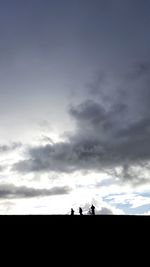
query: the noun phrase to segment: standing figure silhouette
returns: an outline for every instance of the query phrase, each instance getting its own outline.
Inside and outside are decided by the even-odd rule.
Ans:
[[[92,213],[91,211],[92,215],[95,215],[95,208],[93,204],[91,207],[91,208]]]
[[[74,215],[74,211],[71,207],[71,215]]]
[[[80,208],[79,206],[79,211],[80,215],[83,215],[82,210],[81,206]]]

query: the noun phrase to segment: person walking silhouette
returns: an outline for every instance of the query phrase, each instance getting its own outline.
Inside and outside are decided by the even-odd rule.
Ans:
[[[74,215],[74,211],[71,207],[71,215]]]
[[[79,206],[79,211],[80,215],[83,215],[82,210],[81,206],[80,208]]]
[[[95,215],[95,208],[93,204],[92,203],[91,210],[91,214],[94,215]]]

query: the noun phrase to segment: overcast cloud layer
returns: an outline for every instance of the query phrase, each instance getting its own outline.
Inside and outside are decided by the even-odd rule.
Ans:
[[[28,149],[28,158],[15,164],[13,168],[21,172],[49,171],[64,172],[72,172],[76,170],[91,170],[95,171],[112,170],[116,167],[121,167],[120,174],[120,178],[124,177],[128,179],[131,178],[135,179],[139,177],[134,177],[133,167],[138,167],[142,166],[144,173],[144,169],[149,170],[150,150],[149,141],[150,143],[150,113],[149,109],[150,103],[150,92],[149,88],[150,82],[150,70],[146,63],[141,63],[120,81],[120,85],[116,88],[112,88],[113,97],[113,101],[107,100],[109,105],[104,105],[101,96],[101,90],[99,91],[97,100],[87,100],[76,106],[70,107],[69,112],[70,115],[76,124],[76,130],[74,134],[68,134],[68,140],[65,142],[59,142],[55,144],[48,144],[44,146],[32,147]],[[144,183],[144,174],[142,174],[143,181]],[[108,92],[108,96],[110,97],[110,92]],[[107,92],[105,88],[105,96]]]

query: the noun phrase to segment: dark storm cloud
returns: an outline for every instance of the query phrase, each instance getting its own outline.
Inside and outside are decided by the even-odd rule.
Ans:
[[[70,188],[66,186],[60,187],[54,187],[51,189],[39,189],[31,188],[24,186],[17,187],[12,184],[3,184],[1,185],[0,186],[0,199],[7,199],[24,198],[29,198],[38,197],[49,196],[58,195],[67,194],[70,192]]]
[[[144,62],[134,69],[134,78],[122,80],[121,87],[115,89],[115,96],[110,104],[105,106],[98,100],[87,100],[78,105],[70,107],[69,113],[75,122],[77,127],[75,133],[69,136],[67,142],[61,142],[53,144],[48,144],[44,146],[33,147],[28,149],[28,158],[15,164],[13,168],[20,172],[48,171],[72,172],[76,170],[89,170],[97,171],[112,170],[119,166],[122,167],[122,177],[125,177],[130,180],[137,179],[134,176],[133,172],[129,175],[128,169],[131,165],[138,166],[143,166],[144,171],[144,164],[150,160],[150,103],[150,89],[149,91],[150,81],[149,77],[150,70]]]

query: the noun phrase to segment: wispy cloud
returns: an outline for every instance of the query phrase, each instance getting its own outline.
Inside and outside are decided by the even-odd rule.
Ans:
[[[6,144],[0,145],[0,153],[5,153],[14,151],[14,150],[19,148],[23,145],[19,142],[12,142],[12,143],[8,145],[9,144]]]

